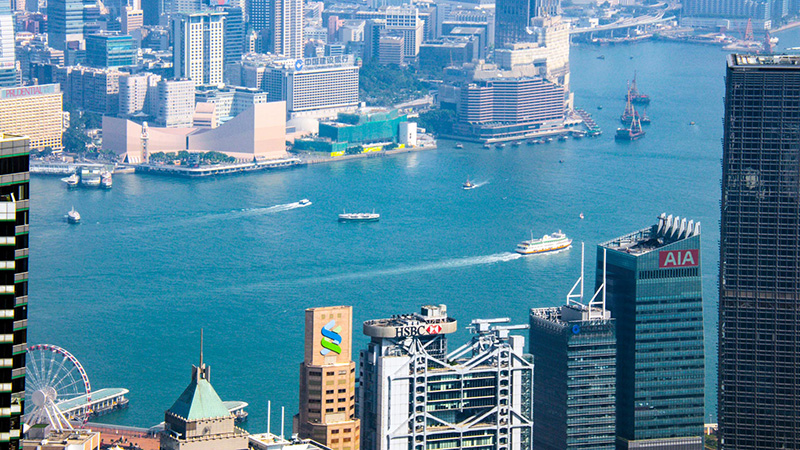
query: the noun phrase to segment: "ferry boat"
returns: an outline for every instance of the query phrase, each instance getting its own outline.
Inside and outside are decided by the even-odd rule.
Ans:
[[[65,183],[67,183],[66,184],[68,188],[73,188],[77,187],[80,181],[80,178],[77,173],[72,173],[69,177],[63,178],[60,180]]]
[[[645,133],[641,126],[639,119],[634,115],[631,123],[630,128],[618,128],[615,136],[615,140],[620,140],[633,141],[645,136]]]
[[[559,231],[550,235],[545,235],[540,239],[534,239],[532,234],[531,236],[531,240],[524,241],[517,245],[515,252],[526,255],[551,252],[567,248],[571,245],[572,239],[567,238],[566,235],[559,230]]]
[[[455,148],[459,149],[463,149],[464,147],[465,146],[461,143],[457,143],[455,146]]]
[[[81,184],[87,186],[93,187],[97,187],[101,185],[101,179],[100,170],[96,168],[85,167],[81,168],[80,176]]]
[[[344,212],[338,215],[338,222],[374,222],[379,220],[380,214],[373,212],[371,213],[348,213]]]
[[[466,181],[462,186],[462,189],[466,190],[470,190],[475,188],[476,186],[472,183],[470,181],[468,177]]]
[[[105,171],[101,173],[101,180],[100,184],[102,188],[107,189],[111,189],[113,184],[112,175],[109,171]]]
[[[73,205],[72,210],[68,211],[66,218],[67,218],[68,223],[72,224],[76,224],[80,223],[81,217],[79,213],[75,210]]]
[[[297,203],[301,206],[307,206],[312,204],[312,202],[310,200],[306,199],[302,199]]]

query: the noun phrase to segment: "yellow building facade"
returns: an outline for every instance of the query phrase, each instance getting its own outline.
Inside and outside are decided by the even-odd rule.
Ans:
[[[48,146],[57,151],[63,148],[62,140],[63,126],[63,109],[62,94],[59,84],[39,85],[0,89],[0,132],[5,133],[28,136],[30,140],[30,148],[42,150]]]

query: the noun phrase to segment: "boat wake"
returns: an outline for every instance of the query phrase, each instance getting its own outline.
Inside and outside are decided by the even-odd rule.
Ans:
[[[416,265],[403,266],[391,269],[386,269],[352,273],[335,275],[324,277],[312,278],[302,281],[317,282],[325,282],[360,279],[407,274],[412,273],[439,270],[446,270],[455,269],[473,266],[494,264],[502,262],[507,262],[521,258],[523,255],[516,253],[506,252],[491,255],[457,258],[434,262],[424,263]]]
[[[474,188],[479,188],[485,185],[489,184],[489,181],[481,181],[483,182],[478,182],[474,183]]]

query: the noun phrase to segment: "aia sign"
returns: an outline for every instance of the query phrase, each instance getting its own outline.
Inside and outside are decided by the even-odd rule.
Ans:
[[[659,254],[659,268],[695,267],[699,265],[699,249],[690,249],[688,250],[682,250],[660,251]]]

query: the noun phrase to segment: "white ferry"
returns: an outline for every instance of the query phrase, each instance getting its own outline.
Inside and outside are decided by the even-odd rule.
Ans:
[[[69,211],[68,211],[66,216],[68,223],[72,224],[76,224],[80,223],[81,217],[79,213],[72,207],[73,208]]]
[[[77,173],[72,173],[69,177],[63,178],[60,180],[63,182],[70,188],[72,188],[77,187],[80,181],[80,178]]]
[[[559,230],[559,231],[550,235],[545,235],[540,239],[534,239],[532,234],[531,239],[532,240],[524,241],[517,245],[515,252],[525,255],[551,252],[567,248],[571,245],[572,239],[567,238],[566,235]]]
[[[348,213],[344,212],[338,215],[338,222],[374,222],[379,220],[380,214],[373,212],[371,213]]]

